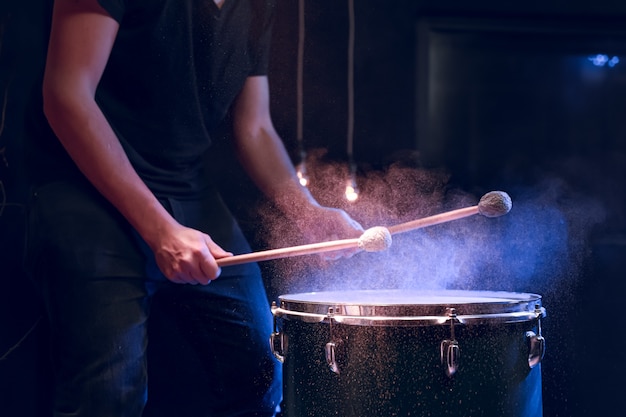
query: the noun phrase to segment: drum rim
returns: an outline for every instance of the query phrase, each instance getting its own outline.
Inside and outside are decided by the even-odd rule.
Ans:
[[[439,322],[449,320],[452,314],[461,321],[487,321],[491,320],[516,322],[534,319],[545,315],[545,310],[541,306],[542,297],[535,293],[469,290],[415,290],[394,289],[388,290],[325,291],[287,294],[279,296],[279,307],[273,309],[274,315],[308,321],[321,321],[332,316],[336,321],[357,323],[362,322],[382,324],[389,321],[410,323],[416,321]],[[369,296],[387,297],[392,296],[405,299],[418,295],[422,297],[434,296],[451,298],[447,303],[433,303],[382,302],[370,301],[357,302],[349,301],[329,301],[330,298],[340,295],[353,295],[356,293]],[[311,301],[311,297],[324,297],[328,298],[317,301]],[[473,298],[482,301],[461,301]]]

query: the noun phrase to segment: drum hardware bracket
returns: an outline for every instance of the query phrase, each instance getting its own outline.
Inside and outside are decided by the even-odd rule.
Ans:
[[[273,323],[274,331],[271,333],[269,342],[270,344],[270,348],[274,356],[280,363],[284,363],[285,357],[286,345],[284,339],[284,335],[278,331],[277,324],[277,318],[276,314],[273,314]],[[271,307],[273,313],[277,308],[276,302],[273,300]]]
[[[440,345],[440,358],[445,372],[448,377],[452,377],[458,369],[460,357],[460,348],[458,342],[455,337],[455,323],[458,324],[462,322],[457,317],[456,308],[447,308],[446,313],[449,318],[448,320],[450,324],[450,339],[443,340]]]
[[[327,364],[330,370],[334,373],[338,375],[340,372],[338,364],[336,360],[336,351],[337,343],[333,341],[333,334],[334,308],[329,306],[327,315],[329,324],[330,342],[326,343],[325,348],[325,355]]]
[[[545,340],[541,333],[541,318],[544,313],[540,305],[538,303],[535,307],[535,312],[537,316],[537,334],[532,331],[527,331],[525,334],[529,352],[528,357],[528,364],[531,369],[537,366],[542,360],[545,354]]]

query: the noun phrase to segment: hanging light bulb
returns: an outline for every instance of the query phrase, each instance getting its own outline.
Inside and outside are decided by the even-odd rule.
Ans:
[[[357,187],[355,178],[354,177],[350,177],[347,182],[346,184],[345,195],[346,200],[350,202],[354,202],[358,199],[359,195],[359,192]]]
[[[350,174],[348,179],[346,183],[345,193],[344,193],[346,200],[350,202],[354,202],[358,199],[359,195],[359,191],[357,186],[356,177],[356,170],[355,166],[352,162],[350,165]]]
[[[303,187],[307,187],[309,184],[309,178],[307,174],[306,167],[304,162],[301,162],[301,163],[297,165],[296,172],[299,182]]]
[[[303,187],[307,187],[309,183],[309,179],[306,173],[306,168],[304,164],[305,163],[302,163],[298,165],[297,170],[297,175],[299,182]]]
[[[300,163],[296,167],[296,172],[298,179],[300,183],[303,187],[307,187],[310,182],[306,167],[306,153],[303,148],[300,151]]]

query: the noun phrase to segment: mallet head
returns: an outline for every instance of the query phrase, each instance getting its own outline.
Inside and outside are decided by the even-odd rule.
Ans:
[[[391,234],[387,228],[379,226],[377,226],[366,230],[361,236],[358,241],[358,246],[359,248],[368,252],[376,252],[386,250],[391,246],[392,240]]]
[[[510,197],[507,193],[500,191],[493,191],[484,195],[480,200],[478,204],[478,210],[481,215],[492,218],[501,216],[508,213],[512,207],[512,201]]]

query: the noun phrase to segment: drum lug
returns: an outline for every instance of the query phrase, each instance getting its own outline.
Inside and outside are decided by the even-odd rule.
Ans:
[[[284,363],[285,358],[284,355],[284,346],[285,348],[284,339],[284,334],[277,332],[273,332],[270,336],[270,347],[272,352],[274,356],[280,363]]]
[[[541,336],[536,334],[532,331],[526,331],[526,338],[529,350],[528,359],[528,364],[531,369],[538,365],[542,360],[544,356],[545,352],[545,339]]]
[[[527,331],[525,335],[529,352],[528,357],[528,364],[531,369],[538,365],[542,360],[545,354],[545,340],[541,333],[541,321],[540,317],[544,314],[542,307],[536,304],[535,309],[538,318],[537,321],[537,328],[538,334],[536,334],[532,331]]]
[[[440,349],[441,361],[445,372],[448,377],[452,377],[456,372],[458,368],[460,355],[460,349],[457,340],[444,340],[441,344]]]
[[[449,318],[450,326],[451,338],[443,340],[440,345],[440,358],[445,372],[448,377],[452,377],[458,369],[460,357],[460,348],[455,336],[455,328],[454,330],[455,323],[461,323],[458,319],[454,308],[448,308],[447,314]]]
[[[338,374],[340,373],[338,365],[336,361],[336,344],[333,342],[328,342],[325,346],[325,350],[327,365],[328,363],[329,368],[333,373]]]
[[[336,374],[340,373],[339,367],[336,358],[336,349],[337,345],[334,341],[333,333],[334,311],[333,306],[328,308],[327,316],[329,324],[329,328],[330,342],[326,343],[325,348],[325,355],[327,364],[332,372]]]
[[[278,308],[275,302],[272,302],[271,308],[273,316],[273,323],[274,331],[271,333],[269,343],[270,341],[270,348],[274,356],[280,363],[284,363],[285,357],[284,358],[286,343],[285,345],[284,335],[278,331],[276,314],[275,313],[276,309]]]

